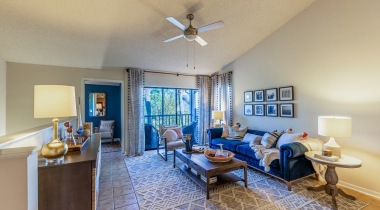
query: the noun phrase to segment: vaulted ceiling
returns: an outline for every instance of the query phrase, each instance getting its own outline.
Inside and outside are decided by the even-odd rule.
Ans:
[[[219,70],[246,52],[279,28],[314,2],[314,0],[162,0],[50,0],[0,0],[0,57],[7,61],[14,62],[84,68],[125,67],[136,67],[146,69],[195,74],[209,74]],[[162,41],[183,32],[165,19],[170,16],[174,17],[184,25],[188,27],[188,21],[185,16],[190,13],[194,14],[195,18],[191,24],[196,27],[222,20],[226,25],[222,28],[205,32],[199,35],[209,44],[203,47],[194,42],[189,42],[182,38],[169,43]],[[195,71],[193,67],[195,62]]]

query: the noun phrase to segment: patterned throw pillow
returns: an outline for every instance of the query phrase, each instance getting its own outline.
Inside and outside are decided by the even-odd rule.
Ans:
[[[163,136],[166,137],[167,142],[177,141],[176,140],[178,139],[178,135],[177,134],[174,130],[169,129],[164,132]]]
[[[267,148],[269,148],[267,149],[274,147],[272,146],[276,146],[275,144],[280,136],[281,136],[282,133],[280,132],[271,132],[269,133],[265,133],[261,140],[261,144]]]

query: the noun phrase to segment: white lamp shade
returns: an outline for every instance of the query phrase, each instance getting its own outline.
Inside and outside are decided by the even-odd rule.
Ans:
[[[346,117],[326,116],[319,116],[318,119],[318,134],[323,136],[338,137],[349,137],[351,136],[352,128],[352,120],[350,117]]]
[[[62,117],[77,116],[76,107],[75,87],[71,86],[53,85],[34,85],[34,118],[55,118]]]
[[[217,120],[223,120],[223,111],[212,111],[212,119]]]

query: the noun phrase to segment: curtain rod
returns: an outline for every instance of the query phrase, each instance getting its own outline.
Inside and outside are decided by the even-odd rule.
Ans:
[[[151,73],[162,74],[166,74],[180,76],[197,76],[198,75],[192,74],[186,74],[180,73],[170,72],[158,71],[148,70],[144,70],[145,73]],[[199,76],[200,76],[204,76],[211,77],[208,75],[200,75]],[[126,69],[128,73],[129,69],[130,68]]]

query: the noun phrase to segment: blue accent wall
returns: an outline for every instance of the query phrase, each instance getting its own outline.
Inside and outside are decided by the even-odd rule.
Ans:
[[[100,123],[100,120],[115,120],[115,129],[114,138],[121,138],[121,86],[105,85],[101,85],[85,84],[85,108],[84,112],[85,116],[85,122],[93,122],[93,127],[98,127]],[[106,115],[103,117],[89,117],[89,94],[92,92],[101,92],[106,94]]]

